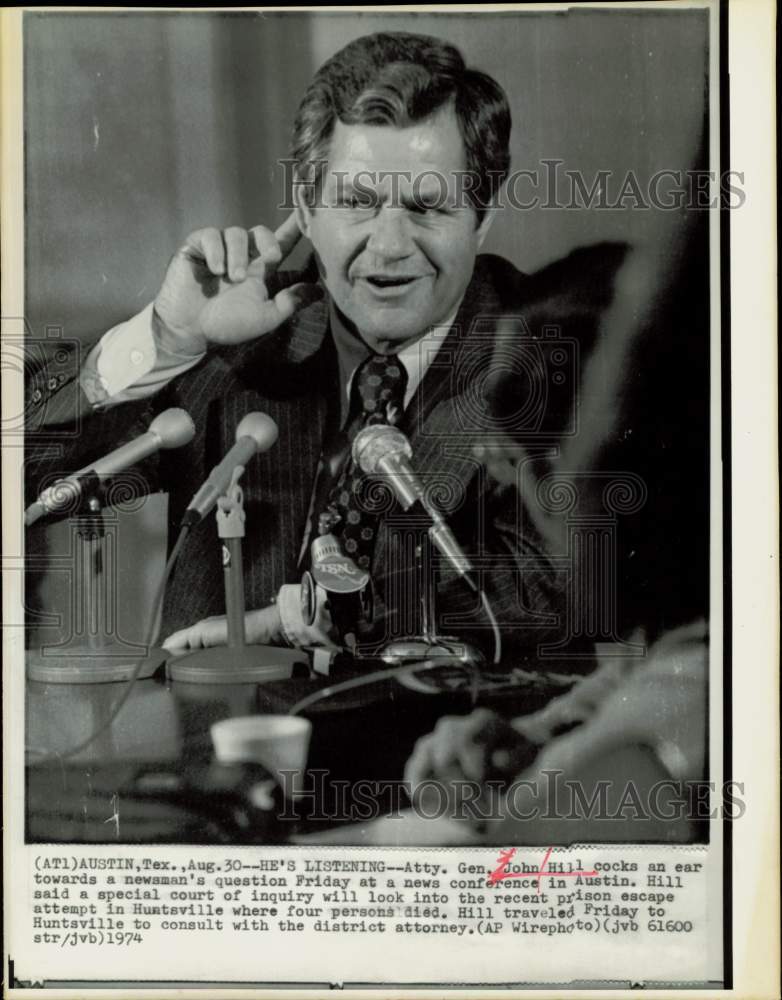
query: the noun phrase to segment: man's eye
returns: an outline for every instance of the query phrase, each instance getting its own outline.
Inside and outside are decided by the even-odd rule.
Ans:
[[[414,213],[426,216],[432,216],[444,214],[448,214],[448,206],[444,201],[438,200],[416,199],[413,203],[411,207]]]
[[[368,196],[361,196],[355,194],[351,195],[345,195],[338,199],[338,206],[351,209],[370,209],[374,207],[374,203],[372,198]]]

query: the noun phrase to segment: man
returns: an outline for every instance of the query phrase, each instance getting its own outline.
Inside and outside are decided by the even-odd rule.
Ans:
[[[169,491],[172,528],[209,469],[231,445],[238,421],[249,411],[267,411],[280,427],[278,445],[249,464],[243,478],[248,528],[244,555],[248,639],[253,642],[301,644],[338,641],[321,598],[316,627],[303,621],[298,583],[317,534],[332,534],[355,565],[369,570],[376,589],[373,619],[359,628],[362,641],[377,642],[400,636],[400,608],[411,585],[409,554],[399,554],[400,508],[385,496],[380,512],[372,508],[371,488],[350,460],[350,444],[360,428],[378,419],[396,424],[412,444],[412,464],[435,497],[468,556],[499,622],[506,657],[531,656],[558,626],[562,610],[562,582],[513,490],[494,488],[474,455],[474,445],[503,425],[503,413],[492,413],[483,388],[491,382],[492,333],[504,317],[524,315],[535,289],[507,260],[477,255],[491,226],[497,198],[509,166],[510,111],[503,91],[489,76],[466,67],[457,49],[434,38],[392,32],[357,39],[322,66],[305,95],[293,126],[295,212],[274,232],[263,226],[194,231],[175,255],[154,303],[132,320],[107,333],[78,371],[54,385],[43,371],[28,384],[30,410],[48,424],[85,417],[77,444],[59,460],[64,471],[88,463],[168,405],[184,406],[198,429],[192,444],[146,467],[151,487]],[[162,628],[174,651],[225,642],[222,577],[213,523],[208,519],[194,531],[166,595]],[[441,628],[491,650],[491,633],[479,600],[446,565],[437,584]],[[314,265],[302,276],[279,268],[303,234],[314,247]],[[46,458],[32,453],[28,464],[32,489],[39,491]]]

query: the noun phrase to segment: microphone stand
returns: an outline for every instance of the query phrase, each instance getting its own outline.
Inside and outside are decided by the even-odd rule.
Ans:
[[[455,637],[436,635],[436,570],[433,557],[434,549],[428,533],[424,531],[415,548],[415,576],[418,589],[421,618],[421,635],[391,641],[378,654],[383,662],[394,667],[409,666],[419,662],[431,666],[456,666],[476,670],[485,666],[485,657],[477,648]],[[414,678],[399,678],[404,683],[417,688]]]
[[[174,681],[204,684],[235,684],[258,683],[291,678],[295,665],[301,663],[308,667],[307,655],[300,651],[268,646],[246,644],[244,583],[241,539],[245,537],[245,516],[242,491],[238,481],[245,468],[237,465],[226,493],[218,499],[216,514],[218,535],[221,540],[227,627],[227,647],[214,647],[198,650],[167,660],[166,671],[168,678]]]
[[[125,681],[135,673],[138,678],[149,678],[165,661],[168,653],[160,647],[148,647],[124,641],[109,632],[111,596],[108,592],[110,574],[105,571],[110,554],[106,542],[106,528],[102,507],[99,477],[91,472],[81,475],[80,507],[74,522],[73,552],[75,557],[72,591],[76,604],[72,605],[71,636],[62,644],[42,646],[29,652],[27,658],[27,677],[31,680],[49,684],[89,684]],[[151,614],[157,614],[158,609],[153,608]]]

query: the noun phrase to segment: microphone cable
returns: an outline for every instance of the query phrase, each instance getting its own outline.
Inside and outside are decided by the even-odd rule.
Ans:
[[[335,695],[387,679],[401,679],[422,670],[430,670],[442,665],[433,658],[422,662],[378,670],[331,685],[309,694],[298,701],[290,708],[287,715],[296,716],[314,704]],[[479,589],[481,602],[492,629],[494,640],[494,656],[492,665],[496,666],[500,664],[502,652],[501,635],[498,623],[490,602],[484,590]],[[477,701],[480,683],[480,677],[477,668],[465,665],[464,669],[469,671],[471,678],[470,690],[473,706]]]
[[[54,760],[62,760],[75,755],[86,749],[113,724],[132,693],[146,657],[141,657],[136,663],[131,674],[124,682],[125,688],[104,721],[86,738],[79,743],[63,751],[50,751],[35,747],[25,747],[25,754],[36,755],[37,759],[28,763],[39,763]],[[161,610],[167,584],[190,530],[191,525],[185,524],[181,528],[175,544],[169,556],[152,604],[152,613],[144,647],[148,650],[156,637],[156,623]]]
[[[423,670],[430,670],[441,666],[434,657],[422,662],[381,669],[331,685],[309,694],[297,701],[289,710],[287,715],[296,716],[314,704],[338,694],[387,679],[395,679],[399,680]],[[492,665],[498,666],[501,660],[502,651],[501,634],[497,620],[485,591],[481,588],[479,592],[481,602],[492,629],[494,640],[494,656]],[[473,706],[477,703],[480,686],[480,675],[477,667],[464,664],[463,668],[470,673],[470,693]]]
[[[479,594],[484,611],[488,619],[492,629],[494,642],[494,655],[492,663],[493,666],[499,666],[501,662],[502,652],[502,645],[500,629],[495,615],[485,590],[481,588]]]
[[[313,704],[340,693],[358,688],[386,679],[398,679],[418,671],[432,669],[442,666],[433,658],[420,662],[378,670],[342,681],[310,693],[298,701],[288,710],[287,715],[292,716],[298,715]],[[465,665],[464,669],[469,670],[475,683],[478,679],[478,671]],[[471,686],[475,701],[477,682]]]

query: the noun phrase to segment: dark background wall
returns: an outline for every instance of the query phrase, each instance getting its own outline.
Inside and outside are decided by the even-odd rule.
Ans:
[[[598,170],[611,170],[615,188],[630,169],[644,186],[655,170],[689,168],[697,158],[705,106],[707,22],[706,11],[623,11],[616,8],[604,11],[457,14],[317,13],[238,14],[28,13],[25,19],[27,316],[36,337],[49,325],[63,326],[65,335],[89,342],[154,297],[169,257],[190,230],[205,225],[277,223],[282,219],[283,173],[278,161],[286,155],[291,119],[306,84],[322,61],[357,35],[388,28],[435,34],[457,43],[470,63],[493,74],[508,92],[514,116],[513,164],[516,169],[541,169],[541,159],[562,159],[562,169],[580,170],[590,185]],[[584,243],[617,237],[641,244],[657,240],[661,212],[629,208],[599,211],[541,209],[507,210],[497,218],[486,249],[506,255],[525,270],[533,270]]]

